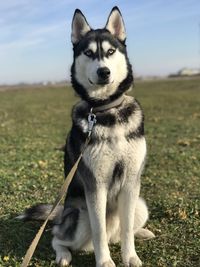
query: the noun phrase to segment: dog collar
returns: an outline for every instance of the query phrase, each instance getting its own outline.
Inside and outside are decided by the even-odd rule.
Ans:
[[[102,105],[97,107],[93,107],[92,110],[92,112],[97,113],[95,112],[100,112],[105,111],[118,106],[122,103],[124,99],[124,95],[121,96],[115,100],[111,102],[108,104]]]

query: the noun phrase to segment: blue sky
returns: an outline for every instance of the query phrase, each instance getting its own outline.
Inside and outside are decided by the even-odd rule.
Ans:
[[[138,1],[124,0],[117,1],[109,0],[105,1],[89,0],[18,0],[8,0],[0,2],[0,83],[34,82],[46,80],[57,81],[70,78],[70,65],[72,61],[72,48],[70,39],[71,21],[75,8],[79,8],[86,16],[88,21],[93,28],[100,28],[104,26],[110,11],[113,6],[118,5],[123,15],[126,26],[129,57],[136,75],[165,75],[176,71],[183,67],[200,67],[200,0],[142,0]]]

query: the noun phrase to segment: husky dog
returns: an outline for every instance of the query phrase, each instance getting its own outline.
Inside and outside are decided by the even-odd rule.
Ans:
[[[148,211],[145,202],[139,197],[140,189],[140,178],[146,155],[146,144],[144,136],[144,117],[139,103],[132,97],[124,94],[132,87],[133,79],[132,69],[128,59],[125,42],[126,38],[125,28],[122,16],[118,8],[114,7],[109,16],[105,28],[93,30],[80,10],[76,9],[72,23],[72,33],[71,37],[74,51],[74,60],[71,70],[71,75],[73,88],[81,98],[80,102],[74,106],[72,114],[72,127],[66,142],[64,159],[65,175],[66,177],[81,152],[88,134],[88,115],[91,109],[96,116],[96,123],[92,131],[90,142],[84,153],[75,176],[71,183],[65,200],[64,207],[59,207],[54,215],[53,239],[52,244],[56,254],[56,262],[62,266],[68,266],[72,259],[70,250],[89,250],[94,249],[97,267],[114,267],[115,265],[111,258],[108,243],[121,242],[121,252],[124,265],[128,267],[137,267],[143,264],[137,255],[134,242],[135,237],[146,239],[154,237],[152,232],[143,228],[148,218]],[[51,208],[51,205],[39,205],[27,210],[20,218],[27,218],[44,219]]]

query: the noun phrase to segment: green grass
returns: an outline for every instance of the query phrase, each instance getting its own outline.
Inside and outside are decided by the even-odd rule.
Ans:
[[[148,147],[148,155],[147,164],[142,179],[142,186],[141,193],[147,201],[150,211],[150,218],[147,226],[157,235],[153,241],[136,241],[136,249],[145,267],[200,267],[200,261],[200,162],[200,80],[191,80],[177,80],[137,82],[134,89],[133,93],[142,104],[145,115],[145,128]],[[39,202],[50,203],[54,201],[57,191],[63,181],[63,153],[54,149],[63,144],[70,127],[71,121],[70,117],[72,105],[77,101],[71,88],[56,87],[38,89],[20,90],[0,92],[0,244],[0,266],[6,267],[11,266],[20,266],[22,259],[40,224],[35,222],[24,223],[15,220],[14,217],[27,207]],[[55,266],[54,261],[55,256],[50,244],[51,240],[51,225],[49,225],[32,260],[32,266]],[[79,253],[73,256],[73,267],[95,267],[94,254]],[[111,247],[112,256],[117,265],[122,267],[119,244]]]

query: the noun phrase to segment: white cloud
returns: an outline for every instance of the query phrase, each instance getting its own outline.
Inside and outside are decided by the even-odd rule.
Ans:
[[[8,43],[4,44],[0,44],[0,52],[4,54],[5,56],[5,52],[10,52],[7,50],[11,49],[26,48],[32,46],[34,46],[40,44],[45,41],[41,38],[39,39],[34,39],[30,40],[32,39],[26,40],[24,39],[12,41]]]

